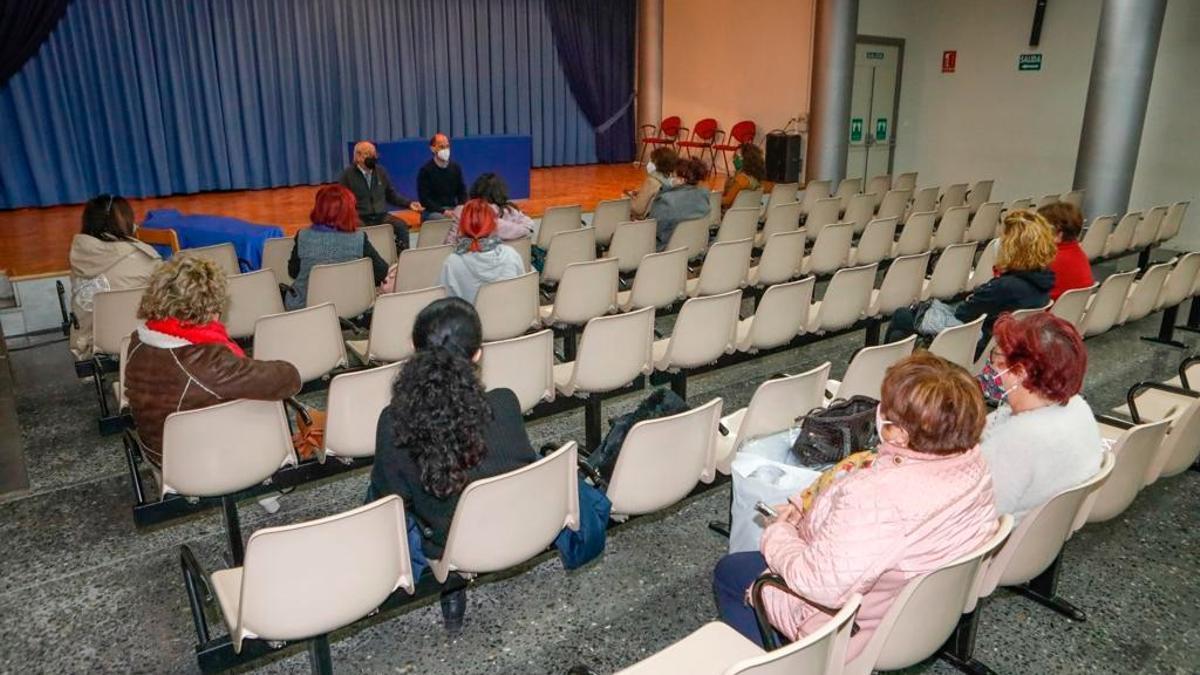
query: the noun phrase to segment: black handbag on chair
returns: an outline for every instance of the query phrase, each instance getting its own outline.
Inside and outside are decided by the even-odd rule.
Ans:
[[[872,449],[878,445],[875,426],[875,416],[879,401],[866,396],[854,396],[847,400],[836,399],[827,406],[814,409],[802,418],[800,432],[791,450],[804,466],[813,467],[836,463],[855,452]]]

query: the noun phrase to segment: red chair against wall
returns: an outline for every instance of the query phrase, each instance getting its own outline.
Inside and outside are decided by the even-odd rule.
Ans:
[[[687,149],[687,157],[691,157],[693,148],[699,148],[701,160],[706,149],[711,153],[715,163],[715,154],[713,150],[714,143],[718,143],[725,134],[719,127],[719,123],[713,118],[706,118],[699,121],[691,131],[689,139],[675,143],[678,148]]]
[[[712,151],[721,153],[727,175],[731,175],[728,153],[737,151],[742,144],[754,142],[757,132],[756,124],[749,120],[743,120],[734,125],[729,135],[730,142],[722,144],[716,144],[712,146]]]
[[[641,151],[639,155],[639,165],[643,162],[647,146],[653,146],[666,145],[675,146],[682,134],[690,131],[682,125],[680,116],[671,116],[663,119],[658,127],[650,124],[642,125]]]

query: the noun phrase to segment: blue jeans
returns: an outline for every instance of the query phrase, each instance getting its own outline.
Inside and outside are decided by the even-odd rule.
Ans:
[[[753,583],[767,568],[765,559],[761,553],[756,551],[749,551],[725,555],[718,561],[713,574],[713,590],[716,603],[721,619],[757,645],[762,645],[762,639],[753,608],[746,603],[745,598],[747,591]]]
[[[428,567],[428,560],[423,551],[422,536],[415,518],[412,514],[406,514],[407,536],[414,585],[418,582]],[[363,503],[370,503],[382,497],[370,483]]]

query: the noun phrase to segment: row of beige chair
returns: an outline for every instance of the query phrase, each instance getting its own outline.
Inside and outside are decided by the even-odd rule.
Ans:
[[[1080,244],[1090,260],[1108,259],[1143,250],[1152,245],[1159,245],[1177,235],[1181,229],[1184,217],[1190,202],[1180,201],[1167,206],[1156,206],[1143,212],[1133,211],[1127,213],[1118,220],[1115,215],[1102,215],[1095,218],[1080,238]]]

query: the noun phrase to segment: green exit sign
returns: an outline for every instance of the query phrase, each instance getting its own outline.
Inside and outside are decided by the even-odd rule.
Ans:
[[[1038,53],[1031,53],[1029,54],[1023,54],[1019,55],[1018,66],[1018,71],[1040,71],[1042,66],[1042,54]]]
[[[881,60],[885,58],[884,52],[874,51],[869,51],[865,54],[867,59]]]

